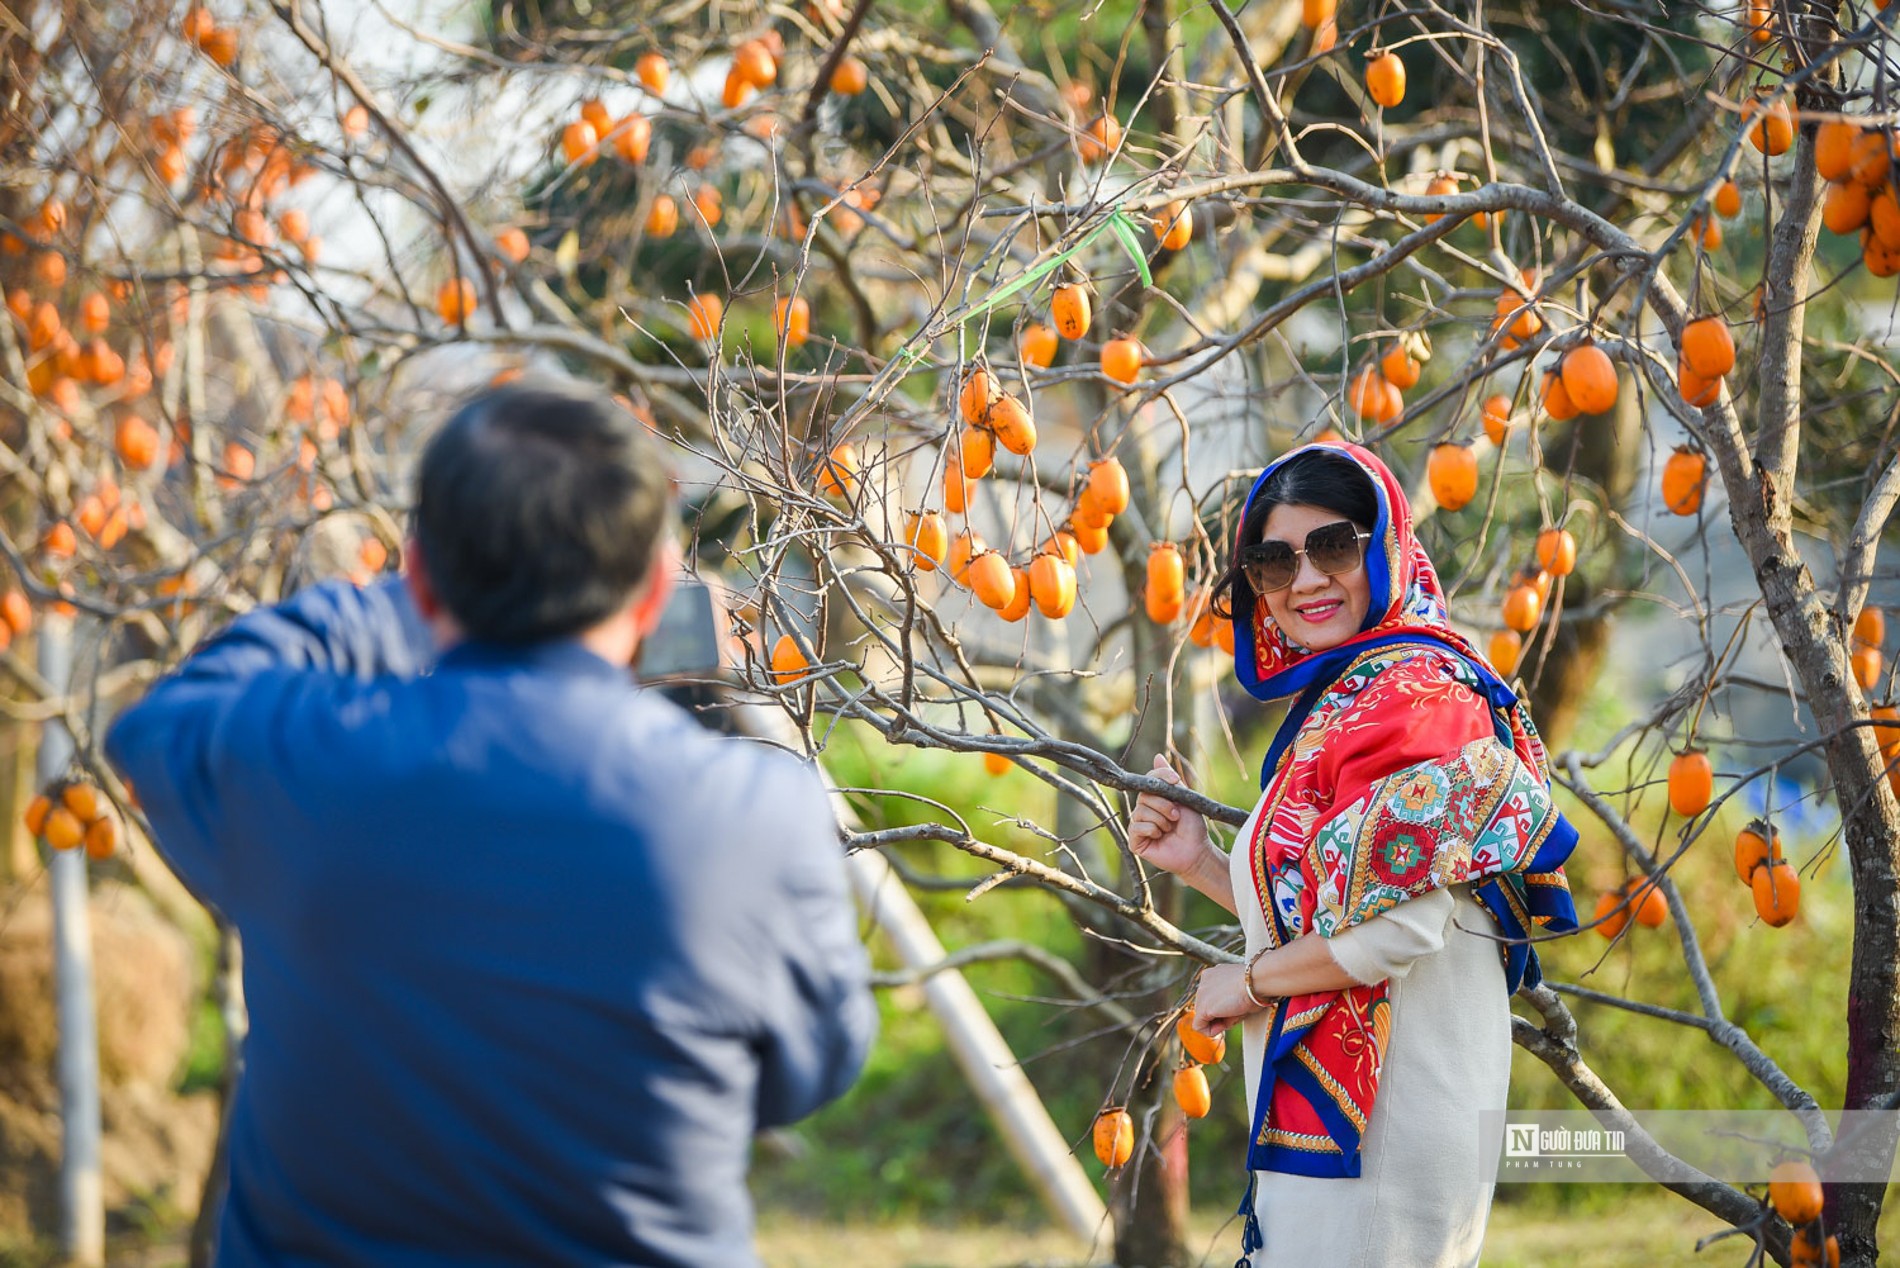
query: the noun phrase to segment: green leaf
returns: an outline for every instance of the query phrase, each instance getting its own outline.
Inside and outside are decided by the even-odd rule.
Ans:
[[[1145,286],[1153,286],[1153,278],[1136,230],[1118,207],[1110,214],[1108,223],[1115,231],[1118,239],[1133,261]]]

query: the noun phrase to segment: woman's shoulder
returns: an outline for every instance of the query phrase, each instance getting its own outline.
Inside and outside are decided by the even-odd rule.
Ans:
[[[1484,700],[1473,687],[1475,675],[1461,657],[1448,648],[1435,643],[1418,642],[1383,647],[1355,664],[1333,687],[1338,709],[1362,709],[1389,702],[1409,704],[1416,707],[1486,708]]]

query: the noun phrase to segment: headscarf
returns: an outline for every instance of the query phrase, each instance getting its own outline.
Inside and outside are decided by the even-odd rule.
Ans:
[[[1281,465],[1315,449],[1343,455],[1365,472],[1379,507],[1364,565],[1371,596],[1364,627],[1342,645],[1316,653],[1296,644],[1274,625],[1263,597],[1233,614],[1237,676],[1250,693],[1263,700],[1296,697],[1262,767],[1263,800],[1246,841],[1255,887],[1273,946],[1313,932],[1328,937],[1431,890],[1464,883],[1500,926],[1507,990],[1542,980],[1527,931],[1567,932],[1578,926],[1561,867],[1578,836],[1550,801],[1548,758],[1526,709],[1478,650],[1448,624],[1446,600],[1432,563],[1416,539],[1409,502],[1392,472],[1370,451],[1348,443],[1321,443],[1292,450],[1265,469],[1248,498],[1250,508]],[[1255,1110],[1248,1168],[1320,1176],[1358,1176],[1360,1142],[1373,1106],[1392,1021],[1386,982],[1277,1000]]]

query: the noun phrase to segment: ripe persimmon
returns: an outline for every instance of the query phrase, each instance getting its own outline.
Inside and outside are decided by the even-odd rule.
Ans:
[[[1699,750],[1688,750],[1674,756],[1668,770],[1667,783],[1670,804],[1675,813],[1684,817],[1692,817],[1705,811],[1713,800],[1713,777],[1712,766],[1706,753]]]
[[[143,470],[150,468],[157,460],[161,437],[154,425],[137,415],[128,415],[120,421],[116,430],[115,445],[122,462],[130,469]]]
[[[1876,724],[1873,729],[1882,757],[1889,767],[1893,767],[1900,756],[1900,708],[1890,702],[1875,706],[1870,713],[1870,719]],[[1900,772],[1900,766],[1890,773]],[[9,599],[17,592],[9,592]],[[25,631],[16,629],[16,633]]]
[[[959,411],[964,421],[974,427],[984,426],[987,422],[990,408],[1002,394],[1000,385],[992,374],[982,366],[976,366],[966,376],[958,394]]]
[[[1863,607],[1857,615],[1852,628],[1852,636],[1855,641],[1871,646],[1880,646],[1884,644],[1886,630],[1884,612],[1880,607],[1869,604]]]
[[[1757,868],[1752,874],[1751,884],[1755,906],[1760,918],[1771,927],[1783,927],[1793,920],[1798,910],[1800,894],[1800,880],[1792,865],[1784,861],[1776,861]]]
[[[1209,1035],[1194,1027],[1194,1009],[1188,1006],[1177,1021],[1176,1036],[1186,1054],[1201,1065],[1218,1064],[1223,1060],[1226,1048],[1226,1040],[1224,1034]]]
[[[1384,378],[1402,391],[1409,390],[1417,384],[1422,371],[1420,364],[1401,342],[1393,344],[1381,358],[1379,365],[1380,371]]]
[[[30,630],[32,622],[32,611],[30,603],[23,592],[16,590],[8,590],[4,596],[0,596],[0,618],[15,636],[26,634]]]
[[[1745,113],[1756,118],[1748,131],[1749,142],[1759,151],[1769,156],[1777,156],[1787,151],[1793,143],[1796,128],[1786,101],[1778,100],[1764,106],[1758,98]]]
[[[956,583],[965,584],[969,563],[978,554],[988,549],[981,535],[972,529],[966,528],[955,535],[951,540],[945,562],[945,568]]]
[[[66,850],[76,848],[84,842],[86,828],[84,822],[70,810],[62,806],[55,806],[46,815],[40,835],[50,847],[56,850]]]
[[[1574,537],[1568,530],[1553,527],[1542,530],[1538,536],[1535,548],[1536,557],[1541,568],[1557,577],[1567,576],[1574,571],[1577,555],[1577,545]]]
[[[717,294],[697,294],[687,303],[688,330],[691,337],[697,341],[708,342],[717,336],[723,315],[723,301]]]
[[[1108,524],[1085,524],[1071,517],[1070,530],[1081,552],[1091,556],[1099,553],[1108,546]]]
[[[1836,235],[1846,235],[1856,232],[1868,223],[1872,208],[1872,199],[1867,188],[1854,181],[1831,183],[1823,200],[1822,218],[1824,227]]]
[[[1562,359],[1560,366],[1563,387],[1569,399],[1580,414],[1595,415],[1608,412],[1615,404],[1618,387],[1614,364],[1602,348],[1594,344],[1583,344],[1569,350]]]
[[[637,165],[645,161],[650,149],[652,130],[651,121],[643,113],[631,112],[612,126],[610,134],[617,155],[626,162]]]
[[[228,68],[236,61],[238,50],[238,32],[232,27],[215,27],[202,37],[199,46],[209,60],[221,68]]]
[[[1092,164],[1102,161],[1111,155],[1121,143],[1122,129],[1118,119],[1112,114],[1105,112],[1094,119],[1080,135],[1077,142],[1078,153],[1083,163]]]
[[[1446,175],[1439,175],[1430,180],[1424,192],[1428,196],[1449,196],[1458,192],[1458,185],[1455,179]],[[1426,224],[1435,224],[1444,218],[1444,213],[1425,213],[1422,218]]]
[[[663,193],[654,195],[644,226],[645,235],[658,239],[664,239],[673,235],[677,229],[679,216],[677,203],[671,196]]]
[[[1872,691],[1878,684],[1884,662],[1883,654],[1878,647],[1862,644],[1855,647],[1850,656],[1850,667],[1857,684],[1865,691]]]
[[[566,125],[561,135],[562,152],[569,165],[590,166],[598,160],[598,131],[584,120],[576,120]]]
[[[1515,630],[1505,628],[1494,631],[1488,643],[1487,654],[1492,665],[1501,677],[1507,679],[1515,672],[1522,653],[1523,637]]]
[[[1613,939],[1627,926],[1630,916],[1623,894],[1617,891],[1606,891],[1600,895],[1595,908],[1593,922],[1595,930],[1606,940]]]
[[[1505,627],[1521,634],[1528,633],[1536,627],[1542,611],[1543,601],[1535,585],[1528,582],[1520,582],[1508,588],[1501,606],[1501,617]]]
[[[1073,609],[1076,596],[1076,575],[1071,561],[1058,554],[1044,553],[1037,555],[1029,565],[1028,577],[1032,598],[1042,615],[1051,619],[1062,619]]]
[[[109,327],[111,316],[110,302],[103,293],[95,291],[83,296],[79,308],[79,325],[82,330],[91,334],[101,334]]]
[[[775,304],[774,326],[780,340],[789,348],[802,347],[810,338],[810,309],[808,301],[802,296],[780,297]]]
[[[1752,884],[1753,874],[1758,867],[1782,861],[1782,853],[1779,835],[1767,821],[1759,818],[1752,821],[1737,834],[1733,848],[1735,868],[1739,879],[1745,884]]]
[[[1839,181],[1847,178],[1852,170],[1854,145],[1860,131],[1854,125],[1843,121],[1824,121],[1817,126],[1814,147],[1814,162],[1817,173],[1826,181]]]
[[[869,73],[866,64],[854,55],[845,55],[834,70],[830,80],[830,91],[841,96],[856,96],[865,91],[868,86]]]
[[[1511,399],[1503,394],[1493,394],[1485,399],[1481,408],[1482,423],[1488,437],[1498,448],[1503,448],[1508,439],[1511,413]]]
[[[438,289],[436,300],[436,311],[446,324],[455,325],[464,323],[478,308],[477,293],[473,281],[465,277],[447,279]]]
[[[944,525],[944,517],[935,511],[910,511],[904,518],[904,539],[916,553],[919,568],[925,572],[934,572],[944,559],[944,551],[950,548],[950,529]]]
[[[770,658],[772,674],[776,682],[782,685],[796,680],[809,672],[809,662],[793,637],[789,633],[781,635],[774,645]]]
[[[1381,106],[1389,109],[1400,105],[1405,95],[1407,78],[1404,63],[1396,53],[1388,52],[1370,60],[1366,70],[1365,79],[1368,94]]]
[[[977,481],[963,473],[958,464],[948,464],[944,472],[944,497],[946,510],[953,514],[965,514],[977,486]]]
[[[1822,1245],[1818,1246],[1810,1239],[1810,1229],[1798,1227],[1790,1241],[1790,1261],[1794,1268],[1840,1268],[1840,1254],[1838,1236],[1828,1235]]]
[[[1818,1174],[1810,1163],[1800,1160],[1787,1160],[1776,1165],[1771,1172],[1769,1187],[1770,1201],[1777,1213],[1797,1228],[1810,1223],[1821,1216],[1825,1194]]]
[[[1102,511],[1111,516],[1123,514],[1130,503],[1130,487],[1126,470],[1117,458],[1112,455],[1090,463],[1085,494]]]
[[[1705,379],[1720,378],[1732,370],[1735,362],[1735,349],[1728,327],[1719,317],[1706,316],[1684,324],[1681,337],[1681,356],[1684,363]]]
[[[1189,204],[1184,200],[1176,200],[1169,203],[1153,221],[1154,231],[1162,248],[1171,251],[1182,251],[1192,241],[1193,221]]]
[[[1086,290],[1078,284],[1068,284],[1057,288],[1051,300],[1051,315],[1058,334],[1065,339],[1078,340],[1086,336],[1092,319],[1091,306]]]
[[[974,556],[968,563],[965,574],[966,582],[982,603],[994,610],[1000,611],[1009,607],[1016,596],[1016,580],[1014,572],[1002,555],[993,550],[986,550]]]
[[[1713,206],[1717,214],[1726,218],[1733,218],[1739,215],[1742,209],[1742,198],[1738,187],[1733,180],[1724,180],[1718,187],[1712,201]]]
[[[1706,457],[1690,446],[1680,446],[1665,463],[1661,481],[1661,490],[1664,504],[1672,513],[1685,516],[1695,514],[1701,506],[1706,475]]]
[[[965,479],[976,480],[988,474],[993,468],[996,434],[981,427],[971,427],[964,430],[959,438],[958,466]]]
[[[1120,1107],[1100,1111],[1094,1122],[1092,1136],[1095,1153],[1104,1166],[1114,1169],[1125,1165],[1132,1157],[1135,1143],[1133,1121],[1128,1112]]]
[[[988,425],[1004,448],[1019,456],[1026,456],[1034,449],[1037,442],[1037,430],[1025,406],[1013,396],[1004,394],[991,405],[987,419]]]
[[[1059,337],[1054,329],[1040,322],[1032,322],[1024,326],[1018,342],[1019,354],[1024,364],[1040,368],[1047,368],[1052,364],[1059,348]]]
[[[1568,394],[1564,381],[1558,369],[1545,370],[1542,386],[1542,402],[1547,415],[1555,421],[1566,421],[1576,417],[1579,410]]]
[[[642,54],[636,61],[635,70],[637,76],[645,89],[656,96],[664,93],[670,79],[670,68],[666,58],[656,51],[649,51]]]
[[[24,812],[23,821],[29,834],[36,837],[42,836],[46,820],[53,807],[51,799],[43,793],[32,798]]]
[[[84,838],[84,844],[88,857],[95,860],[101,860],[111,857],[116,850],[118,842],[118,825],[115,819],[106,814],[88,824]]]
[[[1103,374],[1110,379],[1123,384],[1133,384],[1139,376],[1144,359],[1141,343],[1131,338],[1115,338],[1104,343],[1100,355],[1100,367]]]
[[[1186,1117],[1196,1119],[1205,1117],[1211,1109],[1211,1095],[1205,1073],[1199,1065],[1188,1065],[1176,1071],[1173,1077],[1173,1090],[1176,1101]]]
[[[1028,570],[1019,566],[1012,569],[1015,590],[1011,602],[997,613],[1005,621],[1013,623],[1023,620],[1029,611],[1033,599]]]
[[[1440,507],[1448,511],[1458,511],[1471,502],[1476,495],[1479,479],[1478,462],[1474,451],[1467,445],[1454,442],[1444,442],[1434,446],[1427,463],[1428,482],[1434,497]]]
[[[741,43],[734,51],[733,69],[745,83],[754,88],[766,88],[776,82],[778,71],[777,63],[765,42],[759,39],[751,39]]]
[[[1667,902],[1659,887],[1643,877],[1632,877],[1626,884],[1624,892],[1631,899],[1633,915],[1637,923],[1649,928],[1659,928],[1668,918]]]
[[[816,481],[819,491],[827,496],[845,498],[854,497],[859,486],[860,460],[856,447],[847,441],[841,441],[831,449],[819,466]]]
[[[1152,542],[1145,568],[1146,592],[1150,603],[1172,604],[1177,614],[1185,599],[1185,565],[1179,550],[1172,541]]]

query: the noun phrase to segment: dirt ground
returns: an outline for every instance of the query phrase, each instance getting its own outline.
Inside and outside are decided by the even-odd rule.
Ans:
[[[1072,1238],[1052,1229],[1003,1225],[841,1224],[816,1221],[790,1211],[766,1210],[759,1217],[759,1243],[767,1268],[1096,1268],[1112,1262],[1106,1255],[1092,1256]],[[1622,1201],[1613,1212],[1558,1214],[1502,1205],[1493,1208],[1482,1268],[1629,1268],[1633,1265],[1687,1264],[1739,1268],[1749,1259],[1747,1243],[1730,1238],[1696,1254],[1695,1240],[1720,1229],[1719,1222],[1660,1189]],[[181,1268],[186,1262],[182,1230],[174,1228],[156,1237],[127,1236],[115,1240],[108,1257],[114,1268]],[[1205,1253],[1197,1268],[1228,1268],[1238,1256],[1238,1233],[1221,1210],[1197,1211],[1194,1236]],[[0,1268],[51,1268],[58,1260],[46,1249],[0,1244]],[[1890,1249],[1900,1247],[1900,1193],[1891,1196],[1882,1225],[1882,1244]]]
[[[1720,1221],[1659,1188],[1654,1195],[1631,1198],[1611,1213],[1551,1214],[1515,1206],[1494,1206],[1487,1236],[1482,1268],[1626,1268],[1640,1264],[1688,1264],[1738,1268],[1749,1259],[1749,1244],[1737,1237],[1695,1253],[1696,1240],[1723,1227]],[[840,1265],[878,1265],[890,1268],[1080,1268],[1113,1263],[1109,1256],[1090,1256],[1074,1240],[1054,1230],[999,1226],[938,1228],[916,1225],[827,1225],[787,1212],[768,1211],[761,1214],[759,1243],[768,1268],[836,1268]],[[1198,1211],[1194,1223],[1196,1245],[1205,1250],[1197,1268],[1229,1268],[1239,1256],[1239,1233],[1223,1211]],[[1900,1193],[1890,1198],[1882,1224],[1882,1245],[1900,1249]]]

